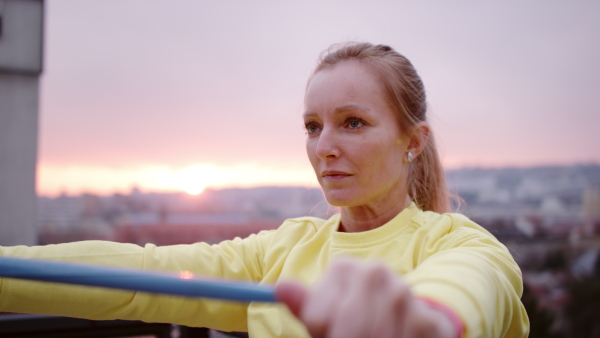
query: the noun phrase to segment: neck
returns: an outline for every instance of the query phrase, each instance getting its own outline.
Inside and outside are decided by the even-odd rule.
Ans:
[[[375,205],[367,205],[352,207],[341,207],[341,218],[339,231],[344,232],[361,232],[371,230],[379,227],[387,223],[403,210],[410,205],[411,200],[407,195],[403,203],[398,203],[394,205],[383,206]]]

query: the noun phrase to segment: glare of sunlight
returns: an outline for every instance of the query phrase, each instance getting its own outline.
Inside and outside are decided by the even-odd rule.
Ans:
[[[191,195],[198,195],[204,190],[211,179],[212,170],[209,167],[201,165],[194,165],[183,169],[175,173],[175,180],[174,185],[178,188],[182,190]]]
[[[179,273],[179,278],[184,279],[192,279],[193,277],[193,273],[189,271],[185,270]]]
[[[212,163],[197,163],[182,167],[176,168],[166,165],[148,164],[134,167],[116,168],[103,166],[58,165],[41,163],[38,168],[37,190],[39,194],[58,195],[64,193],[74,194],[83,192],[92,193],[129,193],[132,187],[139,187],[142,191],[165,192],[179,191],[194,195],[201,194],[205,188],[249,187],[264,185],[307,185],[314,181],[314,176],[308,164],[302,167],[295,164],[290,166],[276,167],[263,166],[257,163],[242,163],[235,165],[225,166]]]
[[[199,195],[205,188],[205,186],[203,185],[191,185],[184,188],[184,191],[190,195]]]

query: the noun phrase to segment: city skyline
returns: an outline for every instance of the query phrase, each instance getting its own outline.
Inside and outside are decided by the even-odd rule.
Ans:
[[[275,185],[318,186],[304,152],[304,134],[301,123],[303,88],[320,52],[333,43],[354,40],[389,44],[411,60],[423,78],[429,96],[430,118],[445,167],[501,167],[600,163],[600,152],[592,145],[600,143],[600,134],[594,130],[600,123],[600,100],[594,90],[600,87],[600,42],[595,35],[600,29],[600,3],[523,3],[512,1],[492,4],[440,3],[344,2],[288,4],[266,1],[222,4],[187,1],[114,1],[92,2],[51,0],[46,3],[45,64],[41,88],[38,193],[128,191],[133,185],[145,190],[176,190],[192,192],[208,187]]]

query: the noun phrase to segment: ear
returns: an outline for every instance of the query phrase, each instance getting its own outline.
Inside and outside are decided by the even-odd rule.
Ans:
[[[416,158],[424,149],[428,141],[429,134],[430,132],[430,128],[427,122],[422,121],[416,124],[412,131],[411,136],[408,143],[407,152],[411,152]]]

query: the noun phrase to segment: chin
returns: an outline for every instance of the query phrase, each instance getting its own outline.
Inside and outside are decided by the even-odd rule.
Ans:
[[[355,206],[359,204],[359,198],[357,198],[356,194],[345,191],[338,191],[340,190],[332,191],[327,191],[323,190],[325,198],[330,205],[336,207],[348,207]]]

